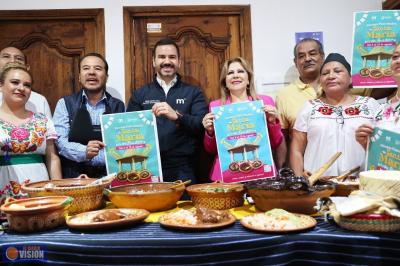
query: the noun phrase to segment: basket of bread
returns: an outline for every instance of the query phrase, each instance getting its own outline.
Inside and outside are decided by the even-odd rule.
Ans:
[[[398,204],[400,201],[400,171],[365,171],[360,173],[360,190],[354,191],[347,197],[332,197],[324,204],[322,208],[329,216],[333,217],[334,221],[341,227],[349,230],[373,232],[391,232],[400,230],[400,212]]]

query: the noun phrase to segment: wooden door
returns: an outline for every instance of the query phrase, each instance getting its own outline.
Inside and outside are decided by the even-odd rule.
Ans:
[[[154,72],[152,61],[152,51],[156,42],[162,38],[168,37],[176,41],[180,49],[182,62],[180,72],[184,81],[197,85],[202,89],[208,101],[220,98],[219,83],[220,70],[224,60],[238,56],[246,58],[252,65],[252,46],[251,41],[250,6],[231,6],[192,6],[158,7],[124,7],[125,60],[126,80],[126,101],[131,95],[131,89],[136,89],[153,80]],[[210,171],[213,157],[201,151],[197,173],[199,177],[206,181]]]
[[[383,1],[382,5],[382,9],[387,10],[391,10],[400,9],[400,2],[397,0],[385,0],[387,1]]]
[[[16,47],[22,50],[25,54],[32,73],[34,82],[33,89],[46,97],[50,105],[51,110],[53,111],[58,100],[62,97],[77,91],[80,89],[78,81],[78,66],[79,58],[86,53],[91,52],[97,52],[104,55],[105,46],[104,31],[104,13],[103,9],[85,9],[83,10],[37,10],[15,11],[0,11],[0,49],[10,46]]]
[[[252,62],[251,28],[250,23],[250,6],[179,6],[177,7],[124,7],[125,52],[126,72],[126,99],[130,97],[132,88],[138,88],[152,80],[154,73],[152,65],[152,51],[156,42],[162,38],[168,37],[176,41],[180,48],[182,62],[180,73],[185,81],[200,86],[203,90],[207,99],[212,100],[219,98],[219,76],[221,66],[225,60],[237,56],[241,56]]]

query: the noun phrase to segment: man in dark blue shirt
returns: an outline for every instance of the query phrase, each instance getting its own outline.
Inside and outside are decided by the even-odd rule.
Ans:
[[[152,110],[157,117],[157,124],[161,157],[163,175],[164,181],[186,180],[191,179],[194,184],[196,180],[193,167],[197,157],[197,152],[204,134],[204,129],[202,125],[202,119],[207,112],[207,105],[201,89],[192,85],[182,82],[181,76],[177,73],[181,64],[180,57],[179,48],[173,40],[169,39],[162,39],[156,43],[153,52],[153,64],[156,74],[152,82],[136,90],[134,90],[127,107],[127,111]]]

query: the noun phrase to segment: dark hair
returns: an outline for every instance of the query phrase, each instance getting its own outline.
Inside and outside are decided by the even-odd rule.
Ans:
[[[80,59],[79,64],[79,71],[80,73],[81,66],[81,62],[87,57],[91,56],[100,58],[103,62],[105,66],[105,71],[108,76],[108,64],[105,58],[100,54],[96,53],[92,52],[94,53],[89,53],[85,55]]]
[[[177,51],[178,57],[180,57],[180,53],[179,48],[175,41],[169,38],[165,38],[160,40],[155,44],[155,45],[153,49],[153,53],[152,55],[154,59],[155,55],[156,49],[158,46],[169,45],[174,45]]]
[[[300,44],[307,42],[313,42],[317,44],[319,53],[322,54],[324,54],[324,51],[323,46],[320,41],[316,40],[318,39],[308,38],[304,38],[295,45],[293,53],[294,53],[294,58],[297,58],[297,49]]]
[[[8,73],[13,70],[21,70],[25,72],[30,76],[31,80],[32,84],[33,83],[33,79],[31,74],[28,70],[26,66],[20,63],[12,62],[8,62],[3,68],[0,74],[0,83],[4,83],[5,80]]]

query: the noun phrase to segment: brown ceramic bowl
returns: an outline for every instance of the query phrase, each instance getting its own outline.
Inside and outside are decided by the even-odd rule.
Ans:
[[[206,183],[204,184],[200,184],[192,185],[187,188],[188,193],[191,197],[193,204],[197,207],[205,207],[205,208],[221,210],[242,206],[244,202],[244,197],[245,190],[243,185],[239,183]]]
[[[169,188],[177,183],[170,182],[165,182],[163,183],[144,183],[114,187],[110,189],[105,189],[104,192],[115,206],[119,208],[131,208],[144,209],[152,212],[169,210],[175,207],[177,202],[181,197],[185,189],[185,185],[183,184],[176,188]]]
[[[333,192],[332,196],[348,196],[351,192],[355,190],[359,190],[359,179],[355,177],[351,176],[349,177],[347,177],[345,181],[338,181],[333,177],[322,177],[322,179],[330,180],[336,184],[336,188],[334,194]]]
[[[302,190],[278,190],[259,188],[251,187],[253,188],[247,188],[249,194],[252,198],[257,208],[262,211],[267,211],[275,208],[279,208],[291,212],[305,214],[312,214],[316,212],[314,207],[318,198],[329,197],[334,193],[335,189],[334,185],[329,185],[324,189],[312,191]]]
[[[73,200],[71,197],[63,196],[50,196],[48,197],[43,197],[31,198],[15,200],[11,200],[1,206],[1,211],[5,213],[11,230],[19,232],[30,232],[41,231],[51,229],[63,224],[65,224],[65,219],[66,211],[71,204]]]
[[[70,215],[88,211],[95,210],[102,208],[105,204],[103,197],[103,189],[111,184],[111,180],[106,181],[99,184],[91,184],[98,179],[88,178],[84,178],[84,176],[79,176],[81,177],[55,180],[35,182],[22,185],[22,190],[29,195],[29,197],[58,196],[69,196],[75,198],[69,210]]]

